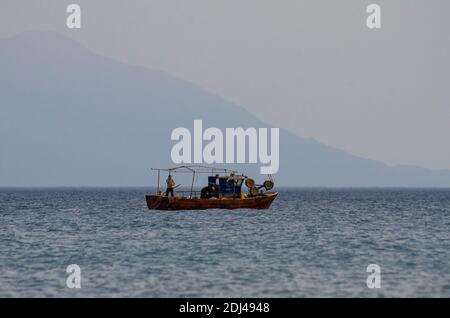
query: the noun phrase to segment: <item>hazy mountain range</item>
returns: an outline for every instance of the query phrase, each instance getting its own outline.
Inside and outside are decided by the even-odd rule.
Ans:
[[[156,166],[171,166],[170,151],[173,144],[170,140],[170,132],[177,127],[193,128],[193,119],[203,119],[204,127],[269,127],[244,109],[191,83],[170,76],[163,72],[125,64],[93,53],[78,43],[55,33],[29,32],[0,42],[0,186],[129,186],[152,185],[153,180],[148,168]],[[450,186],[450,170],[435,171],[418,167],[404,166],[388,166],[380,162],[357,157],[345,152],[292,134],[281,128],[280,135],[280,172],[274,177],[278,185],[289,186]],[[259,173],[259,165],[232,166],[242,170],[251,175]]]

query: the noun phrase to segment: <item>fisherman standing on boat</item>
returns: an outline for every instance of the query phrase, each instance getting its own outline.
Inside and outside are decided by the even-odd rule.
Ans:
[[[166,192],[166,196],[169,196],[169,192],[173,198],[174,195],[174,193],[175,181],[171,178],[173,177],[169,174],[168,178],[166,180],[167,187]]]

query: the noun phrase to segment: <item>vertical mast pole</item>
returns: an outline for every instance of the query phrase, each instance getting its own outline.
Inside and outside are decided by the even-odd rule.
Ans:
[[[160,192],[160,169],[158,169],[158,175],[157,190],[157,194],[161,193]]]
[[[193,171],[193,176],[191,185],[190,196],[192,198],[193,187],[194,183],[195,175],[195,171]]]

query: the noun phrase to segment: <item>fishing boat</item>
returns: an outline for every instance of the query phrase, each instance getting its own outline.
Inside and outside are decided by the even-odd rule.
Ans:
[[[260,184],[256,184],[254,180],[233,170],[194,165],[184,165],[171,168],[152,168],[158,175],[157,189],[155,194],[146,195],[146,199],[147,207],[151,210],[193,210],[216,209],[268,209],[279,193],[270,191],[274,186],[273,178],[269,174],[269,179]],[[161,191],[160,184],[161,173],[169,174],[184,173],[192,173],[192,178],[190,189],[183,191],[175,191],[174,195],[170,196],[165,192]],[[207,174],[207,178],[208,184],[199,190],[194,190],[194,185],[196,178],[201,174]],[[245,184],[247,191],[242,188]],[[173,188],[177,189],[179,185]]]

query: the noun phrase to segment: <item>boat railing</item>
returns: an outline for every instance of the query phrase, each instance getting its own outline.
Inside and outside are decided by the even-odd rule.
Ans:
[[[174,197],[179,198],[189,198],[187,199],[201,198],[201,191],[196,191],[184,190],[176,191],[175,189],[174,193]],[[224,195],[228,197],[239,196],[239,194],[228,193],[228,194]],[[157,192],[157,194],[165,196],[165,192],[160,191],[158,194]],[[220,194],[220,197],[222,197],[222,194]]]
[[[178,197],[187,198],[200,198],[201,192],[202,191],[193,191],[187,190],[185,191],[181,190],[183,191],[174,191],[174,196]]]
[[[174,190],[174,197],[181,198],[200,198],[201,192],[201,191],[180,190],[179,191],[175,190]],[[158,194],[162,195],[165,195],[165,192],[161,192]]]

